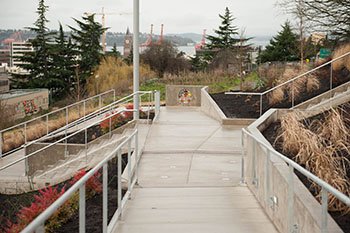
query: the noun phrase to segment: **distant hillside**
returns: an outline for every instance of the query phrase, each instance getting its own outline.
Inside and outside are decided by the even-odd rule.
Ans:
[[[15,32],[20,31],[21,33],[22,40],[26,40],[30,38],[34,38],[36,34],[31,31],[27,30],[11,30],[13,29],[4,30],[0,29],[0,43],[4,40],[11,37]]]
[[[0,43],[4,40],[11,37],[15,32],[20,31],[21,33],[22,40],[26,40],[29,38],[33,38],[37,35],[31,31],[27,30],[4,30],[0,29]],[[106,40],[107,46],[113,46],[115,42],[117,46],[123,46],[124,42],[125,33],[117,32],[107,32],[106,35]],[[165,35],[162,39],[167,40],[174,42],[176,45],[181,46],[185,46],[189,43],[196,43],[190,38],[188,38],[175,35]],[[140,33],[140,43],[144,43],[148,38],[150,34],[144,33]],[[156,40],[159,38],[159,35],[153,35],[153,39]],[[70,32],[65,32],[66,36],[70,34]]]
[[[107,32],[106,35],[106,40],[107,46],[113,46],[115,42],[117,46],[123,46],[125,33],[119,33],[121,32],[116,33],[112,32]],[[164,35],[163,38],[164,40],[168,40],[179,46],[185,46],[190,43],[195,43],[191,38],[179,37],[181,36],[173,35]],[[149,36],[149,34],[145,33],[140,33],[140,43],[142,43],[146,42]],[[159,35],[153,35],[153,39],[154,41],[159,39]]]
[[[199,43],[201,40],[203,35],[194,33],[183,33],[179,34],[167,34],[167,36],[173,36],[185,38],[188,38],[192,40],[196,43]]]

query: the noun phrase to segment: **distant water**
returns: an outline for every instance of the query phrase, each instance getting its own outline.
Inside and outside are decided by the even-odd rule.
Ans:
[[[194,46],[177,46],[178,50],[183,52],[187,55],[189,56],[193,56],[195,54],[195,50]],[[123,46],[117,46],[117,50],[123,55]],[[107,46],[106,49],[107,51],[111,51],[113,47],[111,46]],[[140,51],[141,53],[141,48]]]

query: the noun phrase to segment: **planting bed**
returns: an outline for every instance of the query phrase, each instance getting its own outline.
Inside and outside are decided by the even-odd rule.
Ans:
[[[34,200],[34,195],[38,195],[39,191],[32,192],[18,195],[6,195],[0,194],[0,232],[4,231],[5,227],[7,227],[7,220],[9,220],[15,224],[17,219],[16,215],[21,208],[25,206],[29,207]],[[86,232],[102,232],[102,192],[85,201],[86,203]],[[108,222],[110,221],[117,208],[117,157],[108,162]],[[67,222],[53,232],[79,232],[79,210],[77,210]],[[52,187],[57,187],[60,191],[64,185],[66,191],[71,185],[70,183],[71,179]],[[124,170],[127,163],[127,154],[122,154],[122,170]],[[99,171],[100,175],[97,181],[102,182],[102,171]],[[126,191],[122,191],[123,197]]]
[[[258,118],[260,115],[260,96],[237,95],[233,95],[222,93],[218,93],[216,94],[211,94],[211,96],[224,113],[228,118]],[[330,89],[330,66],[325,66],[325,67],[315,72],[316,77],[319,82],[319,88],[310,92],[306,92],[306,82],[301,90],[299,94],[295,96],[295,106],[298,104],[310,99],[327,91]],[[292,108],[292,103],[290,99],[289,94],[285,90],[283,98],[280,101],[280,103],[274,104],[269,103],[268,95],[264,95],[262,100],[263,102],[263,113],[272,108]],[[333,71],[332,87],[334,88],[346,82],[350,81],[350,72],[344,67],[337,71]],[[246,92],[252,92],[261,93],[270,88],[271,87],[265,87],[259,90],[249,90]]]
[[[289,136],[289,142],[284,142],[282,132],[285,133],[287,129],[282,129],[284,124],[288,123],[286,117],[284,123],[281,121],[275,122],[270,125],[262,132],[264,136],[277,151],[285,155],[299,164],[313,173],[317,176],[327,174],[328,170],[323,163],[320,163],[320,173],[315,173],[316,167],[312,160],[317,160],[317,158],[309,156],[313,159],[303,164],[298,156],[302,155],[302,149],[298,149],[298,152],[288,150],[286,144],[291,142],[294,138]],[[331,117],[330,115],[335,112],[339,112],[340,118],[343,122],[344,130],[350,132],[350,102],[339,106],[335,110],[325,112],[299,121],[309,135],[318,135],[315,137],[323,138],[322,131],[320,134],[320,129],[324,130],[321,125],[327,125],[327,123]],[[329,155],[333,158],[337,158],[334,163],[342,171],[344,175],[343,179],[350,181],[350,146],[346,142],[349,142],[349,134],[345,137],[337,138],[345,141],[345,146],[339,143],[342,147],[338,147]],[[350,233],[350,208],[339,211],[328,211],[337,223],[345,233]],[[335,130],[333,134],[326,135],[326,140],[320,139],[326,149],[321,153],[312,151],[307,154],[316,153],[312,156],[318,156],[319,158],[325,155],[327,149],[334,145],[331,137],[341,130],[337,129],[338,125],[333,122],[328,124],[329,131]],[[295,172],[298,177],[314,196],[319,200],[320,192],[319,187],[315,185],[307,178],[302,174],[297,171]],[[350,186],[341,182],[342,186],[337,180],[333,182],[334,174],[338,174],[342,172],[331,170],[330,168],[331,174],[327,177],[331,180],[325,180],[338,189],[344,188],[341,190],[345,195],[349,196],[350,190]],[[297,127],[290,129],[298,133],[300,132]],[[313,148],[313,145],[303,146],[303,148]],[[333,201],[331,208],[336,209]],[[336,139],[337,143],[341,141]],[[319,148],[323,146],[314,146]],[[310,169],[310,164],[312,165]]]
[[[104,134],[100,123],[91,127],[87,129],[87,141],[88,143],[96,139]],[[85,144],[85,132],[83,131],[67,139],[67,143],[76,144]],[[65,137],[64,133],[63,135],[49,139],[44,141],[46,143],[53,143]],[[123,120],[125,121],[121,121],[116,125],[113,126],[116,127],[112,129],[112,130],[120,127],[128,123],[128,120]],[[142,114],[139,119],[147,119],[147,115],[146,114]],[[149,119],[153,119],[155,114],[152,111],[149,116]],[[71,134],[67,134],[68,137]],[[66,141],[62,141],[63,144]],[[109,125],[109,120],[108,123]],[[112,123],[113,125],[113,120]]]

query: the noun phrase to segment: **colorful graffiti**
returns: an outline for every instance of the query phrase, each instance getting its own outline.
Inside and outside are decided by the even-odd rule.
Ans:
[[[26,115],[30,115],[34,114],[38,112],[38,109],[36,105],[35,106],[35,102],[33,98],[32,100],[28,100],[23,102],[23,105],[24,111]]]
[[[192,98],[192,94],[187,90],[186,89],[182,89],[178,94],[178,98],[181,104],[182,103],[187,104],[191,102]]]

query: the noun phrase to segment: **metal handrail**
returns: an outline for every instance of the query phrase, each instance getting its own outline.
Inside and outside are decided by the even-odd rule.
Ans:
[[[141,94],[140,97],[145,94],[151,94],[154,92],[150,91],[139,91],[131,94],[125,97],[106,106],[96,110],[93,112],[87,115],[84,114],[84,116],[74,121],[69,123],[66,125],[47,134],[37,139],[21,145],[21,146],[14,149],[3,154],[0,153],[0,158],[9,154],[13,153],[26,147],[30,145],[38,142],[52,136],[53,135],[67,130],[77,125],[87,121],[99,115],[103,114],[111,109],[116,107],[116,106],[124,104],[129,102],[133,100],[124,101],[131,97],[132,97],[137,94]],[[0,137],[1,135],[1,130],[0,132]],[[1,142],[0,141],[0,146],[1,146]],[[67,108],[69,107],[64,107]],[[50,114],[53,112],[49,113]]]
[[[289,213],[289,228],[291,233],[294,225],[293,221],[293,217],[294,201],[293,202],[294,190],[293,185],[294,169],[295,169],[313,181],[317,184],[322,188],[321,199],[322,210],[321,225],[321,233],[327,233],[327,225],[328,203],[328,192],[332,194],[346,205],[350,207],[350,198],[335,188],[313,174],[301,166],[297,163],[275,150],[269,145],[266,144],[255,136],[247,131],[246,129],[242,129],[242,150],[244,147],[244,135],[250,136],[253,140],[253,148],[252,157],[256,156],[255,155],[255,142],[258,142],[262,147],[266,149],[268,153],[267,162],[267,166],[269,166],[270,154],[274,155],[281,159],[288,164],[289,168],[289,177],[288,181],[289,189],[289,199],[291,203]],[[242,182],[246,181],[245,180],[244,169],[244,151],[242,154]],[[252,177],[254,184],[255,174],[254,169],[255,163],[253,160],[251,164],[252,170]],[[267,170],[267,177],[270,176],[268,168]],[[265,182],[266,187],[270,182]],[[270,189],[267,186],[266,189]],[[254,158],[251,159],[254,160]]]
[[[126,110],[126,109],[117,112],[111,115],[89,125],[84,127],[81,129],[75,132],[70,135],[56,141],[36,151],[22,157],[2,167],[0,167],[0,171],[4,170],[22,161],[27,159],[32,156],[49,148],[61,142],[66,140],[71,137],[99,123],[109,119],[110,118],[123,112],[134,112],[134,110]]]
[[[81,132],[86,130],[91,127],[99,123],[109,119],[123,112],[134,112],[137,110],[132,110],[124,109],[117,112],[110,115],[111,116],[106,116],[101,120],[96,121],[89,125],[82,128],[68,136],[65,136],[65,137],[54,142],[38,150],[33,152],[28,155],[23,156],[23,157],[12,162],[2,167],[0,167],[0,171],[4,170],[22,161],[27,159],[32,156],[47,149],[48,148],[53,146],[61,142],[66,140],[71,137]],[[138,92],[136,92],[128,96],[123,98],[122,100],[126,98],[131,97],[136,94],[140,94],[154,93],[151,91],[144,92],[140,91]],[[44,139],[42,138],[41,138],[38,140],[35,141],[37,142]],[[32,144],[35,143],[33,140]],[[28,145],[30,144],[26,145],[24,146],[30,146]]]
[[[7,128],[2,130],[0,130],[1,133],[5,132],[18,127],[29,123],[39,119],[50,115],[71,107],[79,104],[82,103],[86,102],[94,98],[101,96],[110,92],[114,92],[115,94],[115,90],[113,89],[102,93],[88,98],[74,103],[61,108],[50,112],[32,119],[26,121],[13,126]]]
[[[261,100],[260,107],[260,117],[262,114],[262,96],[263,96],[281,87],[291,83],[293,84],[293,93],[294,93],[294,81],[313,72],[326,66],[330,64],[331,64],[331,70],[332,68],[332,64],[338,60],[339,60],[349,55],[350,55],[350,52],[348,52],[339,57],[325,63],[311,70],[297,76],[283,83],[269,89],[265,91],[260,93],[258,92],[225,92],[225,94],[236,95],[255,95],[260,96],[260,102]],[[330,90],[332,90],[332,73],[331,71],[330,84]],[[294,106],[294,94],[293,94],[292,105],[293,108]]]
[[[44,227],[45,221],[73,195],[76,191],[80,190],[79,199],[79,214],[80,232],[85,232],[85,184],[99,169],[103,168],[103,232],[111,232],[111,227],[108,227],[107,222],[107,210],[108,206],[107,197],[107,178],[108,180],[107,171],[107,162],[114,157],[114,155],[118,153],[118,208],[115,213],[110,223],[113,226],[116,222],[125,206],[127,200],[133,187],[137,183],[138,177],[137,171],[138,163],[138,159],[137,155],[138,151],[138,130],[136,129],[133,133],[110,153],[99,163],[93,168],[71,187],[60,197],[51,205],[43,212],[30,223],[26,228],[22,230],[23,233],[44,232]],[[121,193],[121,151],[122,147],[128,143],[128,163],[132,164],[130,158],[131,157],[130,144],[133,137],[135,137],[135,153],[134,151],[135,159],[135,179],[132,183],[128,181],[128,191],[123,200],[126,200],[122,204]],[[132,176],[131,172],[128,172],[128,179],[131,180]]]
[[[2,146],[2,134],[10,130],[23,126],[24,128],[24,144],[28,143],[27,142],[27,124],[28,124],[37,120],[41,119],[46,118],[46,123],[47,131],[46,135],[50,134],[49,133],[48,127],[49,116],[55,113],[62,111],[66,111],[66,116],[68,119],[69,109],[69,108],[79,104],[84,103],[84,116],[85,114],[85,103],[90,100],[99,97],[99,101],[101,105],[101,97],[106,94],[113,92],[113,103],[115,100],[115,89],[113,89],[102,93],[88,98],[61,108],[42,115],[29,120],[10,127],[2,130],[0,130],[0,158],[4,156],[19,150],[18,148],[15,149],[7,152],[3,155]]]

